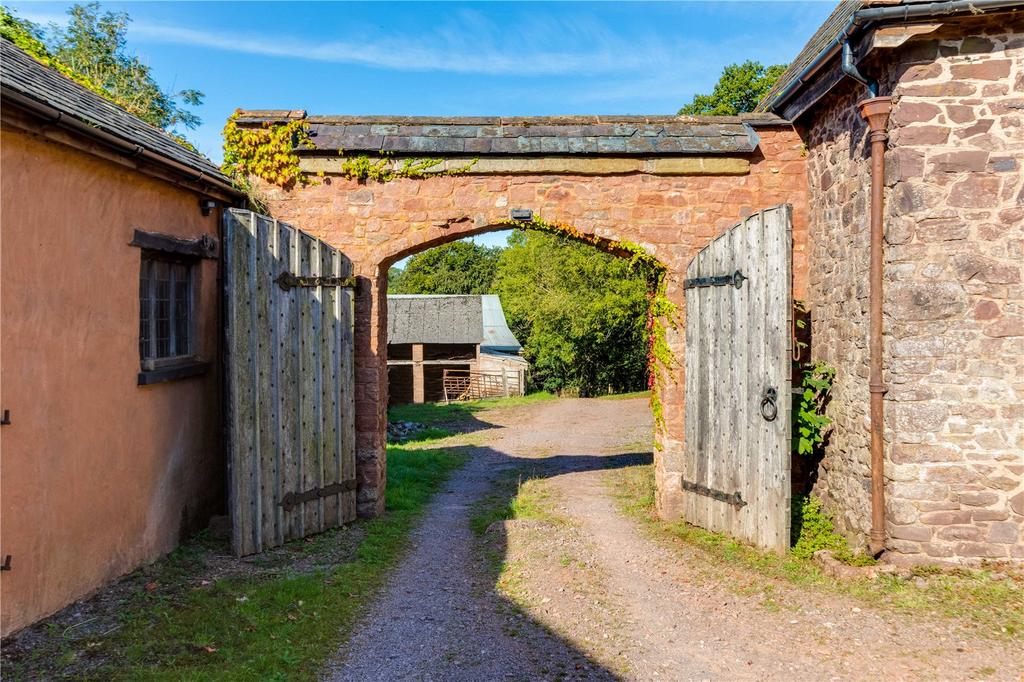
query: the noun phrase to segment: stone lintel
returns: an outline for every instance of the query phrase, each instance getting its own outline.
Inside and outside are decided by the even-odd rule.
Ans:
[[[732,175],[745,175],[749,173],[749,162],[746,158],[716,156],[712,157],[687,156],[681,157],[646,158],[616,157],[485,157],[475,159],[471,157],[450,157],[442,159],[431,170],[435,172],[464,169],[472,164],[469,175],[532,175],[536,174],[593,175],[614,175],[636,173],[665,176]],[[322,172],[329,175],[341,175],[345,157],[322,157],[309,156],[300,158],[300,169],[308,173]],[[403,164],[402,158],[390,162],[395,169]]]

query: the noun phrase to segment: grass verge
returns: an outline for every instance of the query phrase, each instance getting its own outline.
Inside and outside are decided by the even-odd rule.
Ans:
[[[640,398],[650,398],[651,393],[648,389],[643,391],[639,391],[616,394],[610,394],[597,396],[597,399],[606,400],[622,400]]]
[[[750,591],[749,577],[762,578],[761,588],[768,594],[772,589],[772,581],[779,581],[802,588],[809,588],[847,595],[873,607],[954,620],[976,633],[989,637],[1024,640],[1024,574],[995,566],[946,572],[924,567],[912,570],[909,575],[883,575],[874,580],[839,581],[824,574],[812,560],[798,556],[792,551],[786,555],[764,552],[722,534],[710,532],[682,522],[670,523],[659,520],[655,513],[655,487],[652,465],[645,465],[610,471],[609,475],[620,509],[643,524],[655,537],[679,539],[703,554],[719,579],[723,576],[718,567],[725,563],[744,570],[753,576],[742,576],[746,591]]]
[[[216,580],[201,580],[211,553],[204,538],[193,540],[147,570],[146,588],[133,590],[118,607],[117,623],[110,632],[69,642],[59,626],[34,645],[31,655],[20,661],[5,660],[5,675],[13,679],[43,679],[61,677],[103,680],[303,680],[315,678],[327,657],[333,654],[382,586],[390,569],[399,561],[406,547],[409,534],[431,497],[464,459],[447,451],[402,445],[388,447],[387,513],[381,517],[287,545],[283,562],[270,562],[268,569]],[[350,537],[344,556],[331,556],[331,550]],[[311,555],[315,564],[311,570],[301,571],[295,566]],[[219,544],[212,552],[224,554],[228,550]]]

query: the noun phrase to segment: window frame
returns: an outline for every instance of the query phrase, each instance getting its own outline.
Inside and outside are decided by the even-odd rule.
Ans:
[[[199,259],[195,257],[161,250],[143,249],[140,260],[139,283],[139,302],[140,310],[139,341],[140,363],[141,369],[145,372],[193,364],[199,361],[199,354],[197,350],[197,299]],[[157,281],[154,276],[155,266],[158,262],[170,264],[184,265],[186,269],[188,291],[186,332],[188,353],[159,357],[157,353],[157,336],[156,293]],[[149,355],[142,351],[142,280],[145,268],[149,268],[147,298],[150,308],[148,336]],[[176,345],[177,323],[175,316],[175,287],[171,285],[169,306],[170,310],[169,331],[171,343]]]

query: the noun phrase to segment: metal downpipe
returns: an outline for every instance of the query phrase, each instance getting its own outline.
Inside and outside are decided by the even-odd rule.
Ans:
[[[882,325],[883,285],[884,191],[885,151],[888,138],[887,127],[891,106],[891,97],[874,97],[859,102],[858,108],[861,116],[868,124],[871,149],[870,187],[869,352],[870,429],[871,523],[869,549],[875,557],[885,549],[886,532],[885,523],[886,512],[884,478],[884,444],[883,433],[884,423],[883,398],[887,390],[883,377],[883,346]]]

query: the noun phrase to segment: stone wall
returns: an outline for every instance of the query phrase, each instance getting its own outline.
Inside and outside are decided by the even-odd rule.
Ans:
[[[385,470],[384,456],[387,392],[386,343],[386,275],[388,266],[405,256],[460,238],[505,227],[511,207],[529,209],[546,220],[566,223],[601,242],[630,241],[640,244],[668,266],[668,296],[680,306],[681,324],[685,267],[695,252],[722,231],[759,209],[787,202],[794,205],[794,285],[797,292],[805,289],[806,176],[802,141],[789,125],[759,128],[760,146],[749,158],[749,173],[717,175],[709,168],[706,174],[677,176],[643,172],[600,174],[547,173],[501,174],[488,173],[364,183],[334,175],[319,184],[291,191],[265,188],[272,214],[328,241],[349,255],[361,280],[356,305],[357,463],[361,514],[380,511]],[[673,367],[664,395],[666,427],[656,459],[660,511],[668,518],[679,518],[681,491],[678,484],[683,433],[683,369]],[[683,326],[669,332],[669,341],[679,359],[683,357]]]
[[[1024,288],[1021,283],[1024,234],[1024,26],[1002,17],[956,21],[869,61],[866,72],[884,75],[882,92],[894,95],[887,162],[885,283],[886,477],[889,548],[911,560],[976,560],[981,557],[1024,559]],[[810,214],[809,254],[814,356],[839,368],[829,412],[835,423],[816,487],[852,538],[862,540],[869,527],[867,292],[869,183],[866,129],[854,105],[867,94],[848,79],[808,115]]]

